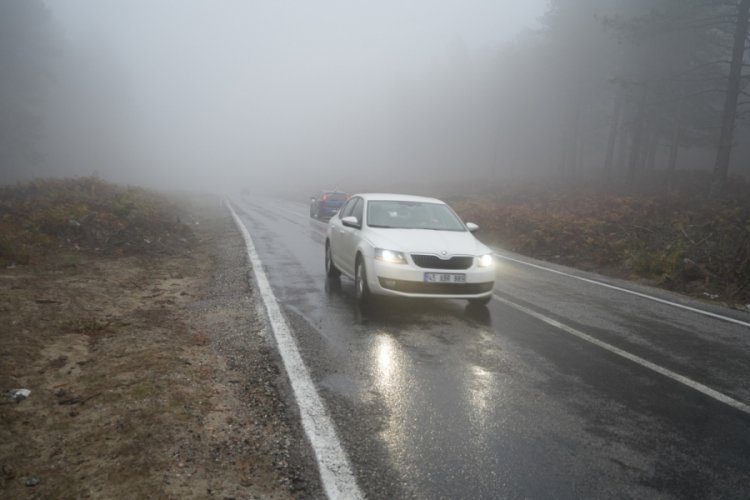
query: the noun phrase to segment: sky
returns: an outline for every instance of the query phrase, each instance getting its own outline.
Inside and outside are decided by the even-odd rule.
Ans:
[[[547,6],[547,0],[414,0],[410,1],[378,0],[254,1],[244,0],[48,0],[48,5],[61,24],[67,39],[75,45],[94,47],[114,59],[126,81],[128,111],[142,154],[133,160],[131,177],[147,176],[151,184],[175,185],[175,175],[185,184],[228,183],[267,184],[272,176],[303,177],[332,163],[339,169],[351,168],[346,164],[379,148],[375,137],[371,143],[353,133],[386,106],[393,88],[449,58],[495,49],[534,27]]]

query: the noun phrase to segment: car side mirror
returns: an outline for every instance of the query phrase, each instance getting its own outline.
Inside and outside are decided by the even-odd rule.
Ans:
[[[472,222],[467,222],[465,225],[468,230],[473,233],[479,229],[479,226],[476,224]]]
[[[358,228],[358,230],[361,226],[356,216],[348,216],[343,218],[342,217],[341,221],[343,225],[349,227]]]

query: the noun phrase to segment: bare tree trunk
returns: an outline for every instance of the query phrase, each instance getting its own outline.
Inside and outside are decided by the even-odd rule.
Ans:
[[[721,133],[718,144],[716,160],[713,175],[712,194],[718,194],[724,189],[727,179],[733,141],[739,95],[741,90],[741,81],[746,39],[748,34],[748,20],[750,16],[750,0],[741,0],[737,7],[737,22],[735,31],[730,70],[721,126]]]
[[[675,186],[675,181],[677,158],[681,134],[681,130],[684,112],[684,100],[681,100],[678,108],[673,126],[672,134],[670,142],[669,158],[666,173],[666,181],[668,189],[672,190]]]
[[[571,130],[569,124],[569,106],[566,105],[566,107],[563,113],[561,142],[561,153],[559,158],[558,171],[560,181],[565,181],[567,176],[568,166],[570,155],[569,151]]]
[[[649,114],[647,110],[648,90],[645,86],[640,89],[640,94],[637,100],[631,135],[630,154],[628,165],[628,182],[633,188],[639,171],[643,169],[646,159],[647,132],[650,127],[648,122]]]
[[[653,112],[645,103],[644,98],[643,115],[643,130],[641,148],[638,166],[638,171],[642,172],[649,173],[653,170],[655,160],[655,156],[659,141],[660,140],[657,133],[657,128],[656,119]]]
[[[574,115],[574,131],[571,143],[572,148],[571,161],[568,181],[572,184],[575,183],[579,164],[580,162],[580,136],[581,108],[580,103],[576,100]]]
[[[645,167],[648,172],[653,172],[655,166],[656,156],[657,155],[660,141],[658,136],[652,135],[648,142],[648,148],[645,155],[644,154]]]
[[[673,189],[675,185],[676,166],[679,148],[679,131],[676,127],[674,131],[670,146],[669,157],[666,175],[667,186],[669,189]]]
[[[624,127],[620,134],[620,138],[618,142],[617,153],[617,166],[616,170],[618,173],[617,177],[621,180],[623,179],[624,175],[625,168],[627,164],[628,154],[628,145],[630,141],[630,131]]]
[[[615,102],[615,106],[612,119],[611,118],[604,168],[604,177],[608,182],[610,180],[617,136],[620,129],[620,125],[622,109],[622,97],[620,92],[618,92]]]
[[[635,182],[636,176],[642,165],[643,151],[643,143],[645,114],[644,110],[645,104],[645,90],[638,106],[633,126],[632,137],[628,167],[628,181],[632,186]]]
[[[620,127],[618,143],[616,148],[617,156],[617,162],[614,170],[617,172],[617,178],[622,179],[627,164],[628,146],[631,133],[628,121],[628,117],[626,112],[628,105],[628,100],[624,100],[624,109]]]
[[[563,126],[562,151],[559,168],[560,178],[562,182],[572,182],[575,176],[576,168],[578,160],[578,153],[577,148],[579,132],[580,108],[574,95],[570,95],[564,114]]]

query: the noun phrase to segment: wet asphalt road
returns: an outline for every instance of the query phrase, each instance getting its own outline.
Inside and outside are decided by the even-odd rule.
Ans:
[[[364,494],[372,498],[750,498],[750,415],[572,335],[496,299],[486,308],[469,308],[464,301],[383,300],[364,313],[354,305],[353,282],[343,277],[339,287],[326,284],[323,263],[325,224],[309,219],[306,205],[286,201],[235,196],[232,201],[252,236],[276,296],[294,333],[302,356],[331,415]],[[499,261],[496,295],[746,403],[750,402],[750,328],[506,260]],[[714,308],[659,291],[616,284],[749,322],[750,315]],[[612,280],[556,266],[550,267],[614,284]]]

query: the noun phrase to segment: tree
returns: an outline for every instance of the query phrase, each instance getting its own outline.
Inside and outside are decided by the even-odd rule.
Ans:
[[[45,96],[52,79],[52,65],[59,41],[57,28],[45,5],[39,0],[3,0],[0,4],[0,176],[6,180],[22,177],[27,170],[41,165],[43,154],[40,146],[43,131]]]
[[[612,1],[593,0],[552,1],[549,11],[543,20],[546,57],[536,57],[550,65],[550,76],[560,100],[559,114],[561,127],[561,148],[558,157],[558,172],[561,179],[567,182],[575,182],[577,174],[583,165],[584,149],[584,137],[590,135],[594,121],[592,117],[596,111],[596,96],[605,86],[611,66],[612,54],[616,49],[605,33],[600,19],[610,13]]]
[[[720,193],[726,184],[736,122],[739,97],[742,91],[742,72],[744,64],[748,31],[748,22],[750,14],[750,0],[741,0],[736,7],[736,17],[734,21],[734,34],[729,73],[721,122],[721,132],[718,143],[716,160],[714,170],[712,191],[716,194]]]
[[[740,96],[747,81],[742,74],[748,30],[748,12],[750,0],[735,2],[708,0],[660,0],[656,2],[630,2],[622,0],[622,16],[609,19],[607,23],[629,39],[630,66],[620,75],[633,88],[640,88],[636,118],[631,125],[633,129],[628,175],[632,178],[643,163],[645,157],[653,158],[654,137],[669,140],[669,150],[667,170],[669,182],[674,174],[679,148],[695,145],[716,147],[713,192],[721,191],[727,177]],[[642,133],[644,126],[648,133]]]

